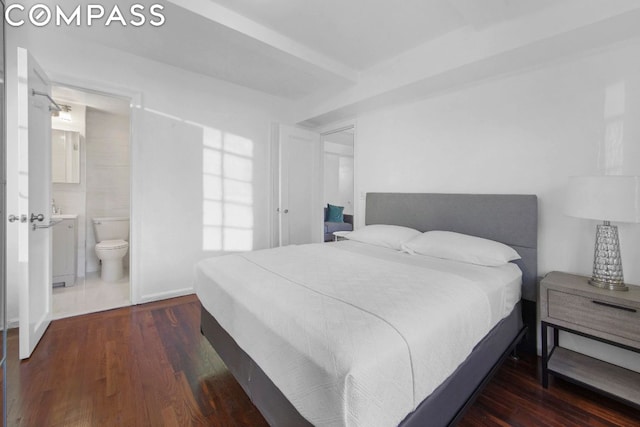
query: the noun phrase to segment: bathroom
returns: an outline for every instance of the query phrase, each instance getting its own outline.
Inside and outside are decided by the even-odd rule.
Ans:
[[[52,306],[53,318],[66,317],[130,305],[129,255],[130,179],[130,100],[61,86],[53,86],[52,95],[63,111],[52,113],[52,219],[55,224],[52,228],[52,279],[53,293]]]

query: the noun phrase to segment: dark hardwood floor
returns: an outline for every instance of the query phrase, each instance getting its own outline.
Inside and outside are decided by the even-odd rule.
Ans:
[[[154,303],[54,321],[30,359],[23,362],[17,362],[18,338],[15,329],[9,333],[8,396],[8,418],[10,426],[264,426],[266,422],[235,381],[199,330],[200,304],[193,295]],[[538,361],[533,357],[525,357],[519,361],[508,360],[462,420],[461,426],[640,426],[640,412],[560,380],[552,381],[549,390],[543,390],[538,381],[539,372]]]

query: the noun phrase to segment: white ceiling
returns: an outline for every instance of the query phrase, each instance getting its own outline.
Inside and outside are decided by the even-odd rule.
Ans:
[[[470,25],[476,27],[484,26],[535,11],[562,0],[346,0],[271,0],[267,1],[245,0],[214,0],[219,4],[257,22],[355,69],[363,70],[449,32]]]
[[[447,69],[437,70],[440,64],[450,64],[448,71],[456,71],[463,56],[479,64],[492,56],[522,48],[576,29],[605,21],[611,17],[640,7],[636,0],[618,0],[614,3],[597,0],[261,0],[138,0],[147,6],[159,2],[163,3],[166,22],[163,26],[128,27],[95,25],[91,27],[68,27],[64,29],[70,37],[84,39],[173,66],[309,105],[339,93],[346,93],[341,101],[344,105],[379,95],[381,81],[389,89],[402,84],[408,86],[425,78],[425,71],[412,71],[431,66],[432,77],[441,76]],[[57,4],[72,8],[78,3],[73,0],[59,0]],[[327,114],[335,107],[329,105],[311,115]],[[101,4],[108,10],[118,1],[102,0]],[[474,58],[474,50],[483,52]]]
[[[99,25],[63,28],[72,37],[80,37],[114,48],[161,62],[289,99],[299,99],[319,91],[347,86],[357,79],[357,74],[373,65],[456,29],[471,25],[475,26],[530,12],[545,6],[554,0],[417,0],[388,1],[375,0],[171,0],[163,2],[166,22],[163,26],[121,27],[117,24],[107,27]],[[238,19],[224,17],[229,12],[245,19],[241,26],[233,25]],[[71,0],[60,0],[58,4],[71,9],[77,3]],[[113,0],[101,1],[107,11],[117,2]],[[148,6],[158,1],[142,0],[138,2]],[[254,30],[261,34],[271,31],[266,37],[256,37]],[[207,6],[216,6],[212,13],[206,14]],[[293,44],[297,51],[289,49]],[[476,7],[481,2],[485,7]]]
[[[392,1],[370,0],[324,0],[320,1],[280,0],[261,1],[249,0],[216,0],[216,2],[309,47],[357,70],[363,70],[379,62],[464,25],[462,17],[447,0],[400,0]]]

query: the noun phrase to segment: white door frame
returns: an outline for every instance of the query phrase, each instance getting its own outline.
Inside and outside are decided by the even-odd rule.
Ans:
[[[69,76],[63,74],[51,73],[50,77],[52,86],[61,86],[80,91],[106,96],[112,96],[130,99],[130,113],[129,148],[130,164],[129,168],[130,184],[130,238],[129,263],[130,301],[132,305],[138,304],[141,300],[139,285],[141,274],[139,269],[140,247],[137,243],[140,239],[141,221],[137,214],[137,208],[135,194],[138,194],[134,172],[137,166],[140,156],[137,142],[139,130],[139,114],[141,110],[142,98],[142,93],[133,91],[106,83],[102,83]]]
[[[359,196],[357,176],[358,165],[357,146],[357,119],[353,118],[348,120],[337,122],[320,127],[319,131],[321,136],[321,147],[324,154],[324,149],[325,136],[351,129],[354,131],[353,136],[353,200],[354,204],[353,208],[354,222],[353,227],[356,228],[356,222],[360,220],[360,213],[364,211],[364,207],[361,207],[361,203],[366,199],[364,193]],[[321,167],[322,175],[324,178],[324,155],[321,155]],[[324,195],[324,179],[322,185],[322,190]],[[358,223],[364,225],[364,221]]]

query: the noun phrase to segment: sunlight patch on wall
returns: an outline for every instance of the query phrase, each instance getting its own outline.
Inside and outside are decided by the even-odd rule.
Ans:
[[[240,136],[210,128],[203,128],[203,251],[249,251],[253,249],[253,150],[254,146],[253,141]]]

